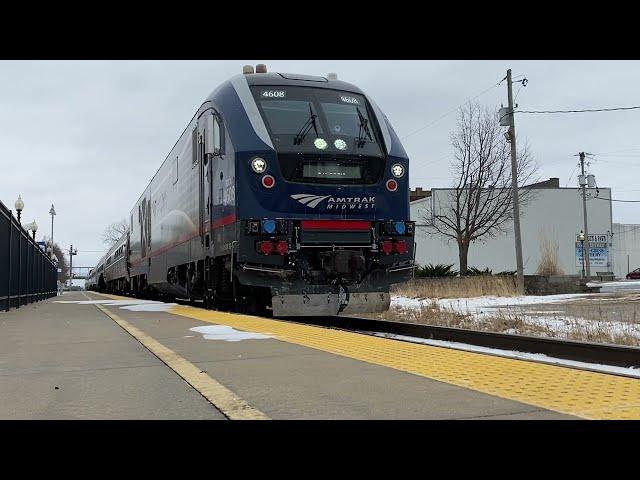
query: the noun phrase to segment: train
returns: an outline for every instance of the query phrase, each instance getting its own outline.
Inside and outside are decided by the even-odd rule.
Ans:
[[[242,72],[223,83],[205,99],[129,213],[127,230],[100,260],[88,276],[86,289],[152,299],[190,299],[210,308],[267,314],[277,317],[330,315],[383,312],[390,308],[390,286],[412,279],[415,260],[414,223],[409,218],[409,159],[390,122],[371,97],[352,84],[338,79],[334,73],[323,76],[269,72],[264,64],[244,66]]]

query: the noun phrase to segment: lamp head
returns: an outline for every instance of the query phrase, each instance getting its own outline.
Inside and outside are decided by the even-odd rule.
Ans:
[[[22,199],[20,194],[14,205],[16,210],[16,211],[21,212],[24,208],[24,203]]]

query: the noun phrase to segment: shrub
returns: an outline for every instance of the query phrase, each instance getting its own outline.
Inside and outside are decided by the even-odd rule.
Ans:
[[[453,264],[449,265],[439,264],[435,265],[429,264],[428,265],[422,266],[415,269],[415,277],[421,278],[428,277],[450,277],[457,276],[458,272],[454,270],[451,270]]]
[[[476,267],[468,267],[466,275],[468,276],[483,275],[493,275],[493,272],[487,267],[483,270],[480,269]]]

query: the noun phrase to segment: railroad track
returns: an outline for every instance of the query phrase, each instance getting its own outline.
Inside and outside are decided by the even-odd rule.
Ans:
[[[407,323],[340,316],[336,317],[304,317],[299,323],[309,324],[358,332],[371,335],[380,333],[468,344],[482,347],[529,353],[542,354],[552,357],[581,362],[623,367],[640,367],[640,348],[636,347],[566,340],[489,332]]]

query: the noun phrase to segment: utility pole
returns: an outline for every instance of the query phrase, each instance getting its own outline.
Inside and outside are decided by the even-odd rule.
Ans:
[[[581,174],[580,181],[582,184],[583,209],[585,245],[584,244],[583,253],[584,260],[586,267],[586,280],[588,283],[591,279],[590,272],[590,256],[588,226],[587,217],[586,194],[586,181],[584,164],[585,156],[585,152],[580,152]]]
[[[73,260],[73,256],[78,254],[77,253],[77,248],[74,252],[73,245],[70,246],[69,255],[70,259],[69,276],[69,288],[71,291],[73,277],[72,268]]]
[[[511,149],[512,188],[515,243],[517,271],[517,289],[520,295],[524,294],[524,280],[520,223],[519,200],[517,171],[516,140],[514,110],[512,87],[512,76],[511,69],[507,69],[507,74],[508,100],[509,126],[508,132]]]

